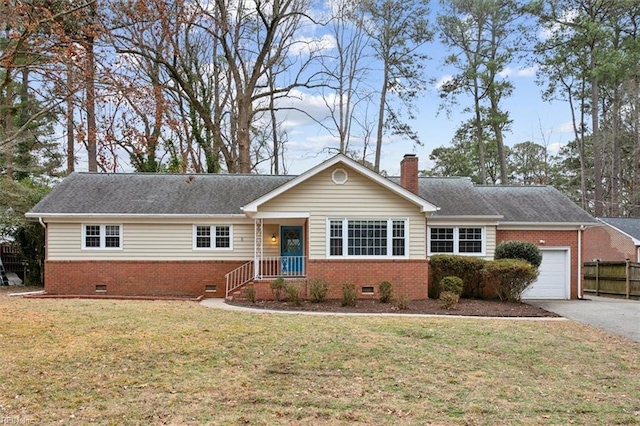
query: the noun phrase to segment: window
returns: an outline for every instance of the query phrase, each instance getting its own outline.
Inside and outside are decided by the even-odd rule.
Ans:
[[[102,225],[92,224],[90,225],[83,225],[82,232],[83,232],[82,241],[82,249],[105,249],[118,250],[122,249],[122,225]]]
[[[194,249],[201,249],[205,250],[212,249],[232,249],[232,227],[228,225],[219,225],[215,226],[211,225],[194,225]]]
[[[484,232],[482,227],[431,227],[429,233],[429,252],[433,254],[443,253],[460,254],[480,254],[484,253]]]
[[[482,253],[482,228],[459,228],[459,253]]]
[[[402,257],[407,255],[406,219],[361,219],[356,220],[346,219],[330,219],[328,225],[328,255],[335,257],[386,257],[391,256]]]

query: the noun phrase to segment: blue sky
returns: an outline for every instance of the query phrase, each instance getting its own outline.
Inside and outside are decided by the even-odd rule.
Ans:
[[[566,103],[558,101],[550,103],[542,100],[542,87],[536,84],[535,68],[523,62],[511,64],[505,72],[514,87],[513,95],[503,100],[503,108],[508,111],[513,122],[510,131],[505,134],[505,143],[511,146],[521,142],[530,141],[548,146],[550,153],[556,153],[561,146],[573,139],[570,111]],[[434,148],[449,145],[458,126],[469,118],[469,114],[462,111],[464,107],[470,105],[471,98],[459,97],[458,107],[453,109],[450,115],[440,108],[441,101],[437,92],[436,83],[429,83],[417,103],[418,119],[410,123],[417,132],[423,145],[414,147],[412,142],[388,137],[383,145],[381,168],[391,175],[399,175],[399,163],[405,153],[416,153],[420,159],[420,168],[428,168],[430,164],[428,157]],[[295,123],[290,126],[287,163],[289,173],[298,174],[332,155],[322,151],[326,146],[337,147],[337,141],[316,123],[290,112],[284,119]],[[455,72],[442,65],[447,52],[436,35],[433,41],[425,45],[423,50],[431,58],[426,64],[424,77],[428,80],[438,82]],[[322,106],[318,100],[309,95],[302,103],[312,115],[317,116]],[[431,1],[432,15],[430,21],[434,23],[438,5],[438,1]],[[373,150],[367,159],[373,162]],[[318,113],[310,112],[318,107]]]

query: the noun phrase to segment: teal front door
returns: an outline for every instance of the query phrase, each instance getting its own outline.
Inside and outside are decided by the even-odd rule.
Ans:
[[[304,275],[303,238],[303,226],[281,226],[281,257],[282,255],[281,271],[283,276],[295,276]]]

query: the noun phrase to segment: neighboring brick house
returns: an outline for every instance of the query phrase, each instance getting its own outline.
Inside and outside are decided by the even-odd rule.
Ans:
[[[640,262],[640,218],[597,218],[602,226],[591,227],[585,231],[585,239],[584,260],[588,262],[596,260],[607,261],[621,261],[630,260],[636,262]]]
[[[331,284],[329,297],[339,297],[341,283],[355,283],[361,298],[377,298],[380,281],[391,281],[396,292],[417,300],[428,297],[428,256],[439,253],[452,253],[492,259],[497,242],[514,239],[532,241],[544,251],[540,277],[526,296],[539,298],[575,298],[581,296],[579,276],[582,230],[596,221],[553,187],[533,186],[474,186],[468,178],[418,178],[418,158],[408,154],[401,164],[401,178],[385,178],[343,155],[337,155],[298,176],[231,175],[119,174],[73,173],[26,215],[41,222],[46,228],[45,291],[50,294],[177,295],[224,297],[252,281],[259,297],[270,298],[269,281],[281,276],[306,283],[311,278],[324,278]]]

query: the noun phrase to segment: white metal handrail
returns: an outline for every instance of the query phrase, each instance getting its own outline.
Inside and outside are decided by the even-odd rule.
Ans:
[[[242,286],[248,282],[254,279],[254,261],[252,260],[235,269],[225,275],[226,283],[226,287],[225,298],[228,298],[229,294],[238,288]]]
[[[306,275],[306,256],[266,256],[259,260],[257,277],[262,278],[287,277],[301,277]]]

